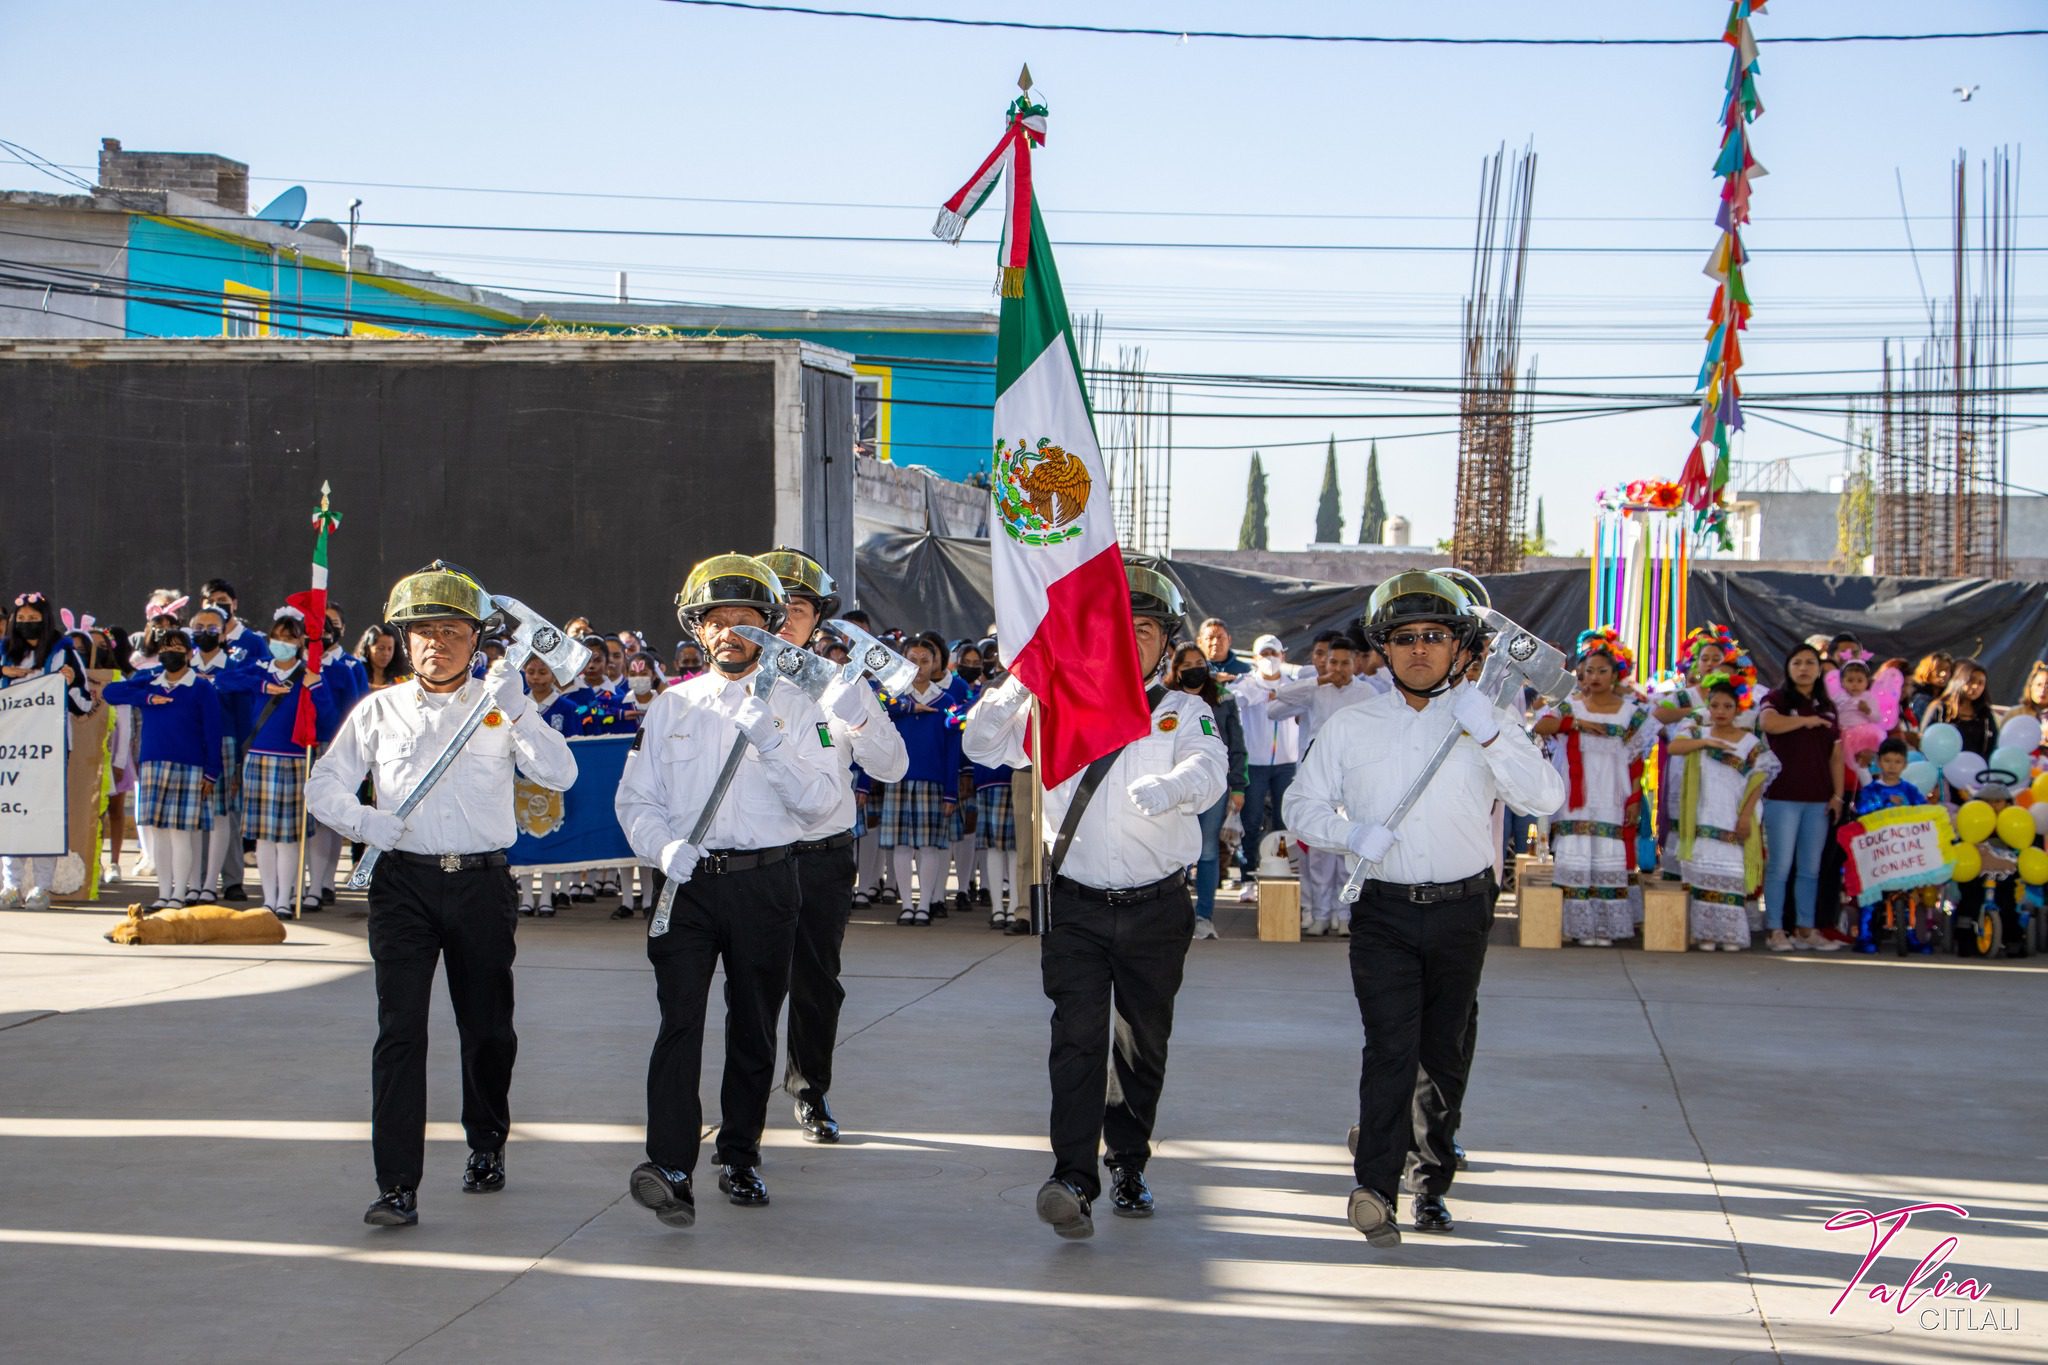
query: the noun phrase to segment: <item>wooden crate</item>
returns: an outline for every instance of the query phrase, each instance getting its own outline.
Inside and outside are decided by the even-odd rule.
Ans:
[[[1641,888],[1644,902],[1643,949],[1652,952],[1685,952],[1688,946],[1688,895],[1683,883],[1652,878],[1645,881]]]
[[[1300,885],[1298,879],[1262,877],[1258,881],[1258,936],[1261,941],[1298,942],[1301,938],[1300,911]]]
[[[1525,948],[1557,949],[1561,947],[1562,891],[1553,884],[1553,864],[1546,862],[1532,862],[1520,867],[1516,891],[1518,914],[1518,945]]]

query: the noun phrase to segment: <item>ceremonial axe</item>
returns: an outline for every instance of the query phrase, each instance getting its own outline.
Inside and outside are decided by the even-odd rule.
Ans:
[[[825,623],[827,628],[845,637],[852,645],[851,656],[840,672],[841,679],[849,684],[855,682],[864,673],[873,678],[883,691],[893,695],[905,695],[915,683],[917,671],[916,665],[866,631],[844,619],[834,618]]]
[[[492,596],[492,604],[514,627],[505,657],[508,668],[519,669],[529,657],[542,659],[560,685],[566,686],[582,673],[591,656],[588,647],[569,637],[521,601],[503,596]],[[403,820],[410,817],[496,704],[496,692],[486,681],[483,694],[467,714],[458,730],[417,784],[392,811]],[[381,851],[372,847],[354,868],[347,884],[353,889],[368,888]]]
[[[1497,707],[1510,686],[1528,685],[1546,700],[1555,702],[1569,695],[1574,682],[1562,652],[1491,608],[1474,608],[1493,638],[1476,689]],[[1397,828],[1419,799],[1464,732],[1455,720],[1421,772],[1383,824],[1390,830]],[[1362,893],[1370,866],[1361,858],[1339,894],[1345,904],[1355,903]]]
[[[751,696],[765,703],[777,680],[794,685],[815,703],[840,671],[829,660],[757,628],[741,624],[733,630],[761,648],[757,670],[751,684]],[[743,733],[734,737],[711,791],[687,840],[702,853],[704,840],[743,759],[748,740]],[[649,937],[660,937],[668,931],[679,882],[671,876],[664,885],[649,930]]]

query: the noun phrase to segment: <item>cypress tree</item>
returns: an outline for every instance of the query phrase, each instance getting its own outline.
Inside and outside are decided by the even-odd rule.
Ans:
[[[1342,522],[1334,434],[1328,445],[1316,516],[1314,540],[1318,543],[1339,543],[1342,536]]]
[[[1379,471],[1375,441],[1371,446],[1368,461],[1362,517],[1358,543],[1362,545],[1379,544],[1383,537],[1386,514]]]
[[[1264,550],[1268,548],[1267,481],[1260,454],[1254,451],[1249,468],[1247,490],[1247,504],[1240,530],[1238,548]]]

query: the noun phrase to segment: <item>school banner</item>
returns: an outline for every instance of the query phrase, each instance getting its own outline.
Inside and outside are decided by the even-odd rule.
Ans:
[[[520,834],[508,854],[512,869],[525,872],[562,872],[637,862],[615,814],[615,796],[634,735],[619,735],[569,739],[577,764],[577,778],[568,792],[553,792],[521,778],[516,782],[515,809]]]
[[[61,673],[51,673],[0,690],[0,853],[18,856],[60,856],[68,851],[65,770],[65,682]]]
[[[1957,848],[1946,808],[1934,805],[1887,808],[1862,816],[1838,829],[1836,836],[1847,855],[1844,889],[1862,905],[1874,904],[1888,892],[1944,883],[1952,879]]]

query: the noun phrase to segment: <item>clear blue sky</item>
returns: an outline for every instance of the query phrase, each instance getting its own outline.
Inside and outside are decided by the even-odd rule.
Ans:
[[[1367,48],[957,30],[694,9],[651,0],[153,4],[10,0],[0,7],[1,135],[61,162],[90,166],[102,135],[136,148],[219,152],[251,163],[258,198],[297,181],[311,183],[314,213],[339,217],[360,193],[367,221],[721,229],[916,236],[992,142],[1019,63],[1028,59],[1052,118],[1038,177],[1054,240],[1469,245],[1480,160],[1502,142],[1537,148],[1534,245],[1686,248],[1680,255],[1538,255],[1529,274],[1525,348],[1547,388],[1598,375],[1583,388],[1684,390],[1701,361],[1724,49]],[[1893,168],[1900,170],[1922,253],[1947,247],[1948,165],[1960,148],[1977,157],[2048,131],[2048,40],[1777,48],[1771,35],[2044,26],[2043,3],[1778,0],[1756,23],[1764,47],[1754,226],[1749,390],[1860,386],[1869,378],[1770,379],[1770,370],[1875,368],[1882,336],[1918,338],[1925,319],[1908,257],[1771,256],[1774,247],[1904,246]],[[1058,250],[1070,305],[1106,315],[1111,342],[1144,346],[1155,370],[1454,378],[1464,255],[1073,249]],[[383,255],[496,287],[611,292],[613,270],[629,270],[635,297],[766,304],[989,309],[994,251],[988,246],[716,243],[370,228],[362,237]],[[1173,540],[1183,546],[1234,544],[1250,447],[1263,448],[1273,480],[1273,547],[1308,540],[1326,436],[1379,438],[1390,509],[1410,516],[1420,541],[1449,534],[1455,438],[1389,439],[1447,426],[1439,399],[1233,397],[1184,390],[1177,409],[1266,413],[1265,417],[1179,421]],[[1721,0],[1528,4],[1041,2],[1030,17],[1085,22],[1330,32],[1713,36],[1728,8]],[[1537,428],[1533,481],[1559,549],[1582,548],[1595,489],[1636,477],[1676,477],[1690,437],[1677,410]],[[1812,487],[1839,470],[1839,417],[1815,417],[1816,436],[1753,421],[1740,458],[1788,458]],[[2016,281],[2020,360],[2048,361],[2048,292],[2041,256],[2023,256]],[[808,203],[799,207],[394,189],[369,182]],[[1013,18],[1019,7],[957,0],[880,0],[896,11]],[[2048,194],[2038,172],[2022,181],[2021,244],[2042,246]],[[2015,439],[2013,480],[2048,488],[2042,430]],[[1348,530],[1355,536],[1364,444],[1339,447]],[[0,165],[0,185],[50,188],[26,167]]]

